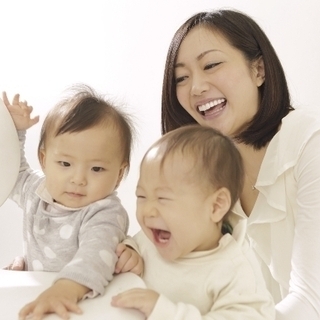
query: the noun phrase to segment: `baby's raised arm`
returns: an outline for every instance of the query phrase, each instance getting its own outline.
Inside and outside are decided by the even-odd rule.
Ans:
[[[6,92],[3,92],[2,97],[3,95],[3,101],[7,108],[12,118],[14,123],[17,130],[26,130],[33,126],[34,125],[39,122],[39,116],[38,116],[31,118],[31,114],[33,110],[32,106],[28,106],[28,105],[27,101],[20,101],[20,96],[19,94],[15,94],[13,98],[12,103],[9,102]]]

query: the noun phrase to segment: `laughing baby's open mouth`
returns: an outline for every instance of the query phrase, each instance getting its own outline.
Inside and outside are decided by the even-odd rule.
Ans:
[[[171,236],[171,233],[168,231],[163,230],[159,229],[152,229],[152,230],[154,237],[155,241],[159,243],[167,243],[169,240]]]

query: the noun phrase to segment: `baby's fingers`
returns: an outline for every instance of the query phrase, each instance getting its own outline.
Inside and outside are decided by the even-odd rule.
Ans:
[[[70,317],[68,311],[78,314],[82,314],[82,311],[78,304],[69,300],[64,300],[58,305],[55,311],[55,313],[59,315],[62,319],[69,319]]]
[[[6,107],[10,106],[10,103],[7,96],[6,92],[4,92],[6,91],[2,92],[2,99],[4,103],[6,106]]]
[[[39,116],[32,118],[30,116],[33,110],[33,108],[32,106],[28,106],[27,101],[22,101],[24,102],[20,102],[19,105],[21,109],[22,111],[23,109],[23,116],[29,118],[29,127],[30,127],[34,125],[39,122]]]
[[[8,99],[6,92],[4,91],[2,94],[3,101],[6,106],[6,107],[10,107],[11,105]],[[12,105],[19,105],[20,99],[20,94],[15,94],[14,98],[13,99]]]
[[[28,104],[26,100],[24,101],[19,101],[18,103],[21,109],[24,110],[26,115],[31,113],[33,109],[32,106],[28,106]]]
[[[20,94],[15,94],[12,101],[12,105],[18,105],[20,101]]]
[[[34,118],[30,118],[29,123],[29,127],[30,127],[34,125],[39,122],[39,116],[35,116]]]
[[[31,320],[42,320],[45,314],[51,313],[55,313],[63,319],[66,320],[70,319],[69,311],[79,314],[83,313],[79,306],[75,303],[68,300],[55,300],[47,303],[36,301],[28,304],[20,310],[19,315],[19,320],[29,319],[28,315],[32,315]]]
[[[5,105],[11,114],[12,113],[16,114],[18,115],[27,116],[31,113],[27,111],[29,110],[28,109],[27,102],[20,102],[20,94],[15,94],[15,95],[11,104],[7,96],[6,92],[3,92],[2,97],[3,97],[3,101]]]
[[[19,312],[19,320],[24,320],[26,319],[28,315],[32,314],[33,310],[34,309],[36,304],[34,303],[36,302],[32,302],[28,304],[23,307]]]
[[[111,305],[116,307],[129,308],[135,308],[136,306],[136,298],[135,289],[130,289],[128,290],[118,294],[117,295],[112,297],[111,301]]]
[[[132,255],[131,250],[124,246],[125,248],[122,252],[121,249],[123,248],[119,248],[119,245],[117,249],[118,260],[115,267],[115,273],[126,272],[131,271],[129,270],[135,266],[135,262],[133,261],[132,260]],[[120,252],[121,250],[121,254]]]
[[[124,250],[125,251],[127,249],[126,245],[122,243],[120,243],[117,245],[116,252],[117,256],[120,257]]]

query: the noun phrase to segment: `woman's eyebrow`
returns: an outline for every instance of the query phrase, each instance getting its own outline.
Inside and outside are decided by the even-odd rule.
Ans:
[[[205,55],[211,52],[221,51],[216,49],[215,49],[212,49],[205,51],[200,54],[197,58],[198,61],[202,59]]]

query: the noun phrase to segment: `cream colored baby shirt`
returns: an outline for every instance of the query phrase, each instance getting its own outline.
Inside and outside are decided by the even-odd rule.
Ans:
[[[168,319],[183,320],[212,319],[219,320],[233,319],[242,320],[275,319],[275,312],[272,298],[265,286],[264,280],[254,257],[248,246],[240,244],[229,234],[224,235],[216,249],[202,252],[193,252],[173,262],[167,262],[160,256],[152,243],[141,230],[133,239],[135,243],[127,239],[126,243],[131,245],[140,253],[144,260],[144,273],[143,278],[148,288],[157,291],[160,295],[155,307],[148,320],[159,320]]]

